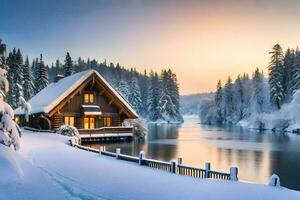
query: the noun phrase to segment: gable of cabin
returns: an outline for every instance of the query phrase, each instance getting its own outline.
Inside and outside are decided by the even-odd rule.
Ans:
[[[48,113],[51,123],[51,129],[55,129],[59,127],[64,124],[72,125],[79,129],[99,128],[103,127],[112,126],[121,126],[122,122],[127,118],[136,118],[136,116],[132,115],[126,106],[121,104],[123,103],[106,87],[106,85],[94,74],[88,79],[78,88],[70,95],[59,104],[58,106]]]

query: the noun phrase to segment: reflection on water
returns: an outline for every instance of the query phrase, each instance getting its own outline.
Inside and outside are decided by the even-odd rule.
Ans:
[[[212,165],[212,169],[216,169],[225,171],[229,171],[230,166],[237,165],[239,169],[239,178],[242,180],[259,183],[267,183],[269,178],[274,172],[280,176],[282,185],[292,189],[300,190],[300,136],[292,134],[283,134],[268,132],[259,132],[247,129],[228,127],[220,127],[206,126],[198,124],[198,119],[186,119],[185,123],[180,126],[172,125],[149,125],[149,132],[145,142],[137,142],[110,144],[105,144],[107,151],[115,151],[116,148],[121,148],[121,153],[137,156],[139,151],[144,150],[148,158],[170,161],[182,156],[184,164],[204,167],[205,161],[211,161]],[[89,144],[86,146],[91,146],[98,149],[101,144]]]

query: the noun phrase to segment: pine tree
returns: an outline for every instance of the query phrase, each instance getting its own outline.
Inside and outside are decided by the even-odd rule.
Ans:
[[[217,108],[217,123],[222,124],[224,120],[223,115],[223,90],[222,85],[220,80],[219,79],[217,86],[217,90],[215,94],[214,100]]]
[[[122,79],[119,83],[118,87],[117,88],[118,92],[121,94],[124,99],[128,101],[129,95],[130,95],[130,91],[129,86],[127,82],[123,80]]]
[[[156,121],[160,119],[161,117],[159,110],[159,105],[160,93],[160,83],[159,79],[158,74],[151,71],[150,74],[150,84],[148,98],[148,103],[147,101],[148,107],[148,117],[150,121]]]
[[[269,89],[267,81],[264,76],[263,72],[260,72],[258,68],[257,67],[253,75],[252,82],[254,90],[253,98],[255,105],[255,111],[258,113],[268,112],[269,102],[269,98],[270,100],[269,93]]]
[[[64,72],[65,70],[65,77],[72,75],[74,70],[73,69],[73,62],[71,57],[68,51],[65,58]]]
[[[0,38],[0,68],[7,70],[8,70],[8,67],[6,63],[6,45],[2,43],[2,41]]]
[[[145,70],[143,75],[141,76],[140,76],[139,80],[139,84],[141,95],[142,104],[141,106],[140,115],[144,117],[147,117],[147,105],[148,99],[149,87],[149,83],[150,85],[149,81],[146,70]]]
[[[234,106],[234,101],[233,96],[234,94],[232,81],[231,77],[228,77],[227,83],[225,84],[224,89],[224,112],[225,122],[227,123],[231,123],[233,122]]]
[[[175,106],[176,120],[178,122],[183,122],[183,118],[180,111],[180,98],[179,89],[179,85],[176,74],[171,71],[172,70],[168,70],[169,75],[171,78],[171,96],[172,102],[173,102]]]
[[[22,71],[23,64],[23,58],[20,49],[16,50],[15,47],[12,52],[9,54],[8,61],[9,68],[8,72],[9,90],[8,94],[7,99],[10,105],[14,108],[18,107],[18,103],[19,99],[22,94],[22,90],[23,70]]]
[[[40,54],[40,59],[38,63],[37,64],[37,69],[36,86],[36,91],[39,92],[43,89],[48,85],[48,70],[44,63],[42,58],[42,54]]]
[[[138,86],[138,81],[136,77],[134,76],[131,81],[130,84],[130,93],[128,97],[128,100],[130,104],[131,104],[138,114],[140,114],[142,106],[141,94],[139,84]]]
[[[295,57],[294,50],[288,48],[285,54],[283,64],[284,62],[284,68],[283,85],[285,93],[285,98],[288,102],[291,101],[292,97],[292,88],[294,84],[293,83],[293,72],[295,71],[294,68],[294,63]]]
[[[14,78],[13,91],[15,98],[15,100],[16,104],[12,106],[15,108],[19,106],[19,99],[22,95],[23,87],[22,88],[23,76],[23,57],[21,53],[20,49],[17,50],[16,59],[16,64],[14,72]]]
[[[34,88],[34,94],[36,94],[40,91],[38,91],[38,86],[39,82],[38,84],[39,74],[39,62],[37,57],[34,61],[33,59],[32,66],[32,73]]]
[[[23,96],[26,101],[30,99],[32,97],[33,93],[33,87],[32,78],[29,62],[29,60],[27,56],[23,69]]]
[[[292,72],[293,74],[291,80],[291,95],[293,95],[295,91],[300,89],[300,52],[298,48],[298,46],[295,52],[293,66],[293,72]]]
[[[278,44],[276,44],[270,53],[271,55],[271,59],[270,64],[268,68],[269,72],[270,95],[271,101],[276,107],[278,109],[280,109],[282,104],[283,104],[285,96],[284,85],[284,71],[283,58],[283,54],[281,46]]]
[[[177,117],[177,111],[176,104],[174,101],[174,97],[172,100],[173,95],[172,92],[174,92],[172,86],[172,74],[170,70],[163,70],[160,77],[161,81],[161,89],[162,87],[161,93],[158,104],[160,113],[162,117],[162,119],[168,122],[175,122],[178,120]]]

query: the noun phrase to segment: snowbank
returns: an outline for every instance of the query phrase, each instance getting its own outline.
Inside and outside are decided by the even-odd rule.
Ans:
[[[22,158],[18,153],[7,147],[0,145],[0,200],[15,200],[42,199],[49,200],[53,199],[60,200],[69,199],[72,197],[59,188],[59,185],[52,181],[49,176],[36,166],[33,165],[28,161]]]
[[[0,178],[0,199],[90,199],[118,199],[122,200],[129,199],[154,199],[158,200],[167,199],[195,199],[215,200],[225,199],[236,200],[270,199],[274,200],[279,199],[299,200],[300,193],[292,190],[281,187],[279,188],[266,185],[253,184],[221,180],[199,179],[177,175],[162,171],[140,166],[134,163],[123,161],[89,152],[72,147],[66,144],[68,139],[67,137],[48,133],[32,133],[25,131],[22,141],[22,146],[21,151],[17,154],[9,149],[1,147],[0,174],[4,170],[12,176],[6,176],[3,182]],[[15,159],[16,163],[11,160]]]
[[[300,90],[297,90],[294,95],[292,101],[288,104],[284,104],[280,110],[269,113],[258,114],[252,115],[249,119],[245,120],[239,122],[239,125],[250,128],[269,129],[273,129],[283,131],[287,131],[291,132],[299,130],[300,126]]]

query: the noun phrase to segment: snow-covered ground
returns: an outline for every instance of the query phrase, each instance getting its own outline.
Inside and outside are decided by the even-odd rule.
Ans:
[[[118,160],[116,159],[77,149],[66,144],[67,137],[48,133],[33,133],[26,131],[21,140],[21,148],[20,152],[15,152],[1,145],[0,150],[1,155],[0,160],[0,200],[11,199],[23,200],[34,199],[86,199],[90,200],[95,199],[193,199],[203,199],[207,200],[214,199],[231,199],[255,200],[279,199],[300,200],[300,192],[295,191],[284,188],[277,188],[265,185],[254,184],[228,181],[205,179],[199,179],[177,175],[162,171],[140,166],[136,164]]]

